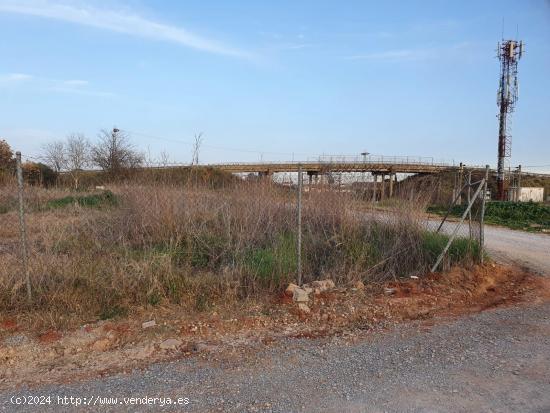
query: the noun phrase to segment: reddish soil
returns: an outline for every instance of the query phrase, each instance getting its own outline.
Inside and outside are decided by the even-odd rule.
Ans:
[[[52,343],[58,341],[62,338],[62,334],[60,332],[52,330],[50,330],[38,336],[39,343],[46,344]]]
[[[11,331],[12,332],[17,330],[18,329],[18,325],[16,321],[13,319],[8,319],[10,318],[3,320],[0,323],[0,329],[7,331]]]
[[[286,337],[315,338],[333,335],[352,336],[382,329],[407,320],[431,320],[427,323],[503,305],[550,300],[550,280],[529,273],[518,268],[489,265],[469,269],[455,268],[444,274],[431,274],[420,278],[390,282],[384,285],[367,285],[365,289],[339,288],[311,297],[309,314],[300,311],[292,299],[282,294],[270,302],[254,303],[229,311],[221,309],[190,315],[177,306],[146,311],[124,320],[92,323],[72,331],[59,332],[51,330],[41,334],[21,330],[14,319],[0,320],[0,388],[18,383],[58,382],[143,367],[153,362],[192,355],[217,360],[244,354],[265,345],[276,345],[279,340]],[[159,345],[166,338],[177,338],[182,344],[172,350],[162,350]],[[156,326],[142,330],[141,323],[155,318]],[[385,296],[384,288],[391,288],[394,293]]]

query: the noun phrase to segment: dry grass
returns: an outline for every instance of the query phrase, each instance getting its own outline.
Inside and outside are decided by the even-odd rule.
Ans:
[[[30,305],[26,302],[18,246],[16,213],[11,209],[0,215],[0,259],[0,311],[54,327],[68,326],[88,320],[121,316],[140,308],[173,304],[197,311],[272,294],[296,278],[296,198],[293,190],[265,182],[243,183],[220,189],[169,184],[143,184],[131,183],[108,188],[117,196],[117,204],[87,206],[50,202],[68,195],[67,190],[28,188],[26,192],[29,213],[27,217],[31,253],[30,268],[34,297]],[[417,199],[395,204],[398,213],[379,215],[359,213],[360,202],[349,194],[327,189],[304,194],[303,251],[304,282],[328,276],[343,286],[358,280],[377,282],[408,275],[423,273],[433,261],[433,250],[426,247],[426,238],[421,218],[424,205]],[[15,187],[7,186],[0,191],[0,205],[12,203]],[[43,208],[48,203],[59,207]]]

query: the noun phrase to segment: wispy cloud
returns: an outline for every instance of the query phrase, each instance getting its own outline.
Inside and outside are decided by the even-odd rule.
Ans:
[[[89,88],[90,83],[86,80],[76,79],[61,80],[57,79],[41,78],[41,82],[44,86],[45,90],[53,92],[66,93],[73,94],[96,97],[112,97],[116,96],[114,93],[103,91],[94,90]]]
[[[15,87],[27,85],[36,90],[39,90],[51,92],[58,92],[100,97],[114,97],[115,93],[94,90],[89,88],[89,83],[87,80],[75,79],[62,80],[20,73],[10,73],[6,74],[0,74],[0,86],[5,87]]]
[[[465,42],[445,47],[415,48],[388,50],[376,52],[352,55],[345,58],[348,60],[368,60],[391,61],[403,61],[426,60],[439,58],[447,56],[452,56],[455,52],[464,50],[465,48],[469,46],[469,43]]]
[[[73,80],[67,80],[63,81],[63,84],[67,86],[74,87],[86,86],[90,83],[88,81],[84,80],[79,80],[75,79]]]
[[[416,60],[429,58],[434,56],[434,52],[433,49],[400,49],[398,50],[389,50],[385,51],[362,54],[352,55],[347,57],[347,59],[352,60]]]
[[[297,50],[309,48],[314,47],[314,45],[310,43],[283,43],[281,44],[277,44],[277,45],[273,47],[280,50]]]
[[[259,34],[263,37],[269,40],[266,46],[267,49],[283,51],[288,51],[305,49],[314,47],[318,46],[316,44],[309,41],[307,41],[307,36],[303,33],[299,32],[298,34],[290,35],[284,35],[280,33],[266,32],[260,31]]]
[[[31,75],[22,73],[7,73],[9,74],[0,75],[0,83],[6,84],[17,83],[24,81],[29,80],[33,78]]]
[[[102,29],[155,40],[171,42],[206,52],[244,58],[252,58],[251,54],[193,33],[183,28],[158,22],[130,12],[95,8],[84,3],[74,4],[48,0],[0,0],[0,12],[21,14],[53,19]]]
[[[85,88],[76,87],[71,85],[64,82],[59,82],[61,83],[54,84],[46,88],[47,91],[74,94],[87,96],[108,98],[117,96],[115,93],[109,92],[93,90]]]

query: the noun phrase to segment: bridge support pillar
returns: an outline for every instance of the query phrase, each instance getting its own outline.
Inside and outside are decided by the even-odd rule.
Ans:
[[[395,173],[390,173],[389,190],[389,196],[390,198],[393,196],[394,184],[394,178],[396,177]]]
[[[376,202],[377,194],[377,174],[373,173],[372,174],[373,178],[373,182],[372,189],[373,187],[372,194],[372,201],[373,203]]]
[[[309,170],[311,171],[307,171],[308,179],[308,191],[310,191],[312,187],[312,185],[317,184],[318,178],[318,173],[317,171],[313,171]]]
[[[381,176],[382,180],[381,181],[381,190],[380,199],[382,200],[384,199],[386,194],[385,193],[385,188],[386,184],[385,180],[386,176],[384,173]]]
[[[271,178],[273,174],[271,171],[267,170],[268,171],[260,171],[259,174],[258,174],[261,179],[271,179]]]

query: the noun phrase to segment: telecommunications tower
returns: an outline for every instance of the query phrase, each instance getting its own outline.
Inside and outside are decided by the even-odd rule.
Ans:
[[[517,71],[518,62],[524,52],[524,45],[522,41],[512,40],[504,40],[496,46],[501,69],[499,87],[497,95],[497,104],[499,108],[498,165],[497,170],[498,200],[505,200],[505,159],[511,157],[511,114],[513,113],[518,96],[519,84],[518,86]]]

